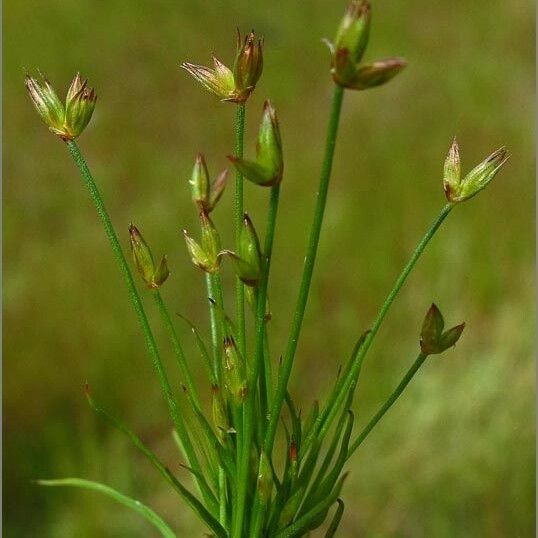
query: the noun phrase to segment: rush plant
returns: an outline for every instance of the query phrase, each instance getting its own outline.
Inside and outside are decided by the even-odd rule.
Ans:
[[[182,458],[169,467],[133,432],[97,404],[87,388],[88,404],[114,427],[123,432],[202,521],[213,537],[264,537],[287,538],[303,536],[327,522],[325,537],[335,536],[344,510],[342,490],[346,475],[345,466],[430,356],[441,354],[456,344],[464,328],[463,322],[447,330],[440,311],[433,303],[426,314],[417,348],[417,358],[392,394],[361,431],[354,430],[353,398],[359,382],[362,364],[393,302],[430,241],[452,210],[487,186],[509,157],[504,147],[494,152],[466,175],[461,175],[458,145],[454,139],[446,158],[442,179],[446,201],[413,252],[369,328],[360,334],[327,399],[302,414],[288,390],[311,284],[327,198],[344,94],[380,87],[401,72],[407,62],[394,58],[363,62],[370,33],[371,7],[366,0],[352,0],[329,47],[334,91],[329,115],[325,147],[304,265],[287,344],[284,350],[271,350],[269,343],[271,317],[280,315],[268,308],[270,268],[281,188],[286,186],[283,148],[276,111],[269,99],[264,104],[254,153],[251,138],[247,137],[247,152],[243,154],[247,100],[259,82],[263,68],[263,41],[252,32],[243,37],[238,33],[235,59],[231,69],[215,57],[211,68],[184,62],[180,66],[223,102],[235,107],[235,152],[227,157],[235,170],[235,237],[222,239],[211,218],[227,183],[228,171],[223,171],[212,182],[203,154],[197,154],[190,179],[191,197],[199,217],[200,231],[183,234],[193,264],[204,273],[210,321],[210,342],[206,342],[194,324],[190,323],[197,351],[207,367],[207,381],[197,387],[191,373],[192,357],[188,357],[160,291],[161,285],[179,285],[169,274],[166,256],[156,259],[135,224],[128,226],[132,260],[129,264],[95,181],[76,141],[90,121],[96,102],[96,93],[77,73],[63,102],[47,80],[26,76],[27,91],[43,121],[66,145],[93,200],[126,283],[168,410]],[[147,295],[153,299],[174,347],[180,378],[168,376],[131,271],[134,266]],[[98,490],[139,513],[165,537],[175,537],[174,531],[151,509],[105,485],[80,479],[42,480],[45,486],[74,486]],[[262,234],[244,208],[243,183],[245,179],[259,186],[259,196],[268,198],[268,215]],[[226,263],[236,271],[234,298],[224,297],[221,270]],[[193,484],[184,484],[173,472],[180,463],[189,470]],[[203,405],[210,401],[209,413]]]

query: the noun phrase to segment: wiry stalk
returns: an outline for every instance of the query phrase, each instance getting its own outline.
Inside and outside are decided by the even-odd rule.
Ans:
[[[69,139],[66,143],[84,182],[88,189],[102,223],[127,286],[130,298],[143,331],[147,348],[151,358],[175,428],[181,439],[190,466],[195,470],[200,470],[199,463],[192,445],[178,406],[177,401],[173,393],[165,370],[141,300],[137,290],[129,267],[115,231],[97,186],[82,154],[75,141]],[[206,502],[210,505],[212,495],[206,484],[196,477],[196,482]]]
[[[236,305],[237,327],[237,344],[243,356],[246,356],[246,336],[245,313],[245,298],[244,285],[238,277],[236,279]],[[238,249],[240,233],[243,218],[244,208],[243,198],[244,182],[242,174],[236,169],[235,180],[235,230],[236,248]],[[235,156],[241,158],[243,157],[245,119],[245,103],[241,103],[237,105],[235,121]]]
[[[271,454],[279,418],[287,388],[304,316],[318,247],[330,180],[335,147],[344,92],[344,88],[335,85],[327,134],[325,152],[315,210],[299,293],[289,338],[279,375],[277,387],[273,402],[270,419],[264,442],[264,448],[267,454]]]

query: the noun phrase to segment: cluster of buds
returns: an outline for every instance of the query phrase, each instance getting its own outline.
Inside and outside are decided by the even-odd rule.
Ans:
[[[250,161],[231,155],[227,157],[239,172],[254,183],[263,186],[273,186],[277,185],[281,182],[283,174],[283,166],[282,145],[278,121],[275,110],[269,100],[265,100],[262,118],[259,130],[256,151],[256,161]]]
[[[52,132],[57,135],[65,141],[77,138],[83,131],[91,119],[94,110],[97,97],[93,88],[88,87],[87,80],[83,80],[78,72],[70,85],[64,104],[60,99],[47,79],[42,76],[40,81],[27,74],[25,78],[25,84],[29,95],[37,111]]]
[[[258,236],[251,220],[246,212],[243,218],[243,224],[240,230],[237,252],[226,250],[219,254],[226,255],[231,259],[235,266],[236,272],[240,280],[246,285],[250,287],[256,287],[261,277],[262,269],[262,255]]]
[[[421,350],[425,355],[440,354],[450,347],[454,346],[459,339],[465,327],[465,322],[444,331],[444,320],[440,311],[436,305],[432,304],[425,317],[422,328],[420,340],[420,346]]]
[[[169,275],[169,271],[167,263],[167,257],[163,256],[158,266],[155,263],[150,248],[144,240],[139,230],[131,223],[129,230],[131,249],[134,262],[137,269],[146,284],[151,288],[157,288],[165,282]]]
[[[233,71],[213,56],[213,68],[185,62],[180,65],[207,89],[224,101],[238,103],[244,103],[255,88],[263,69],[263,39],[257,39],[253,31],[242,39],[238,29],[237,34],[237,48]]]
[[[509,158],[509,154],[504,147],[497,150],[490,155],[473,169],[462,180],[459,152],[459,148],[455,138],[445,159],[444,169],[443,186],[447,200],[452,203],[458,203],[469,199],[486,187]]]
[[[229,336],[224,339],[224,370],[225,386],[232,401],[235,405],[241,405],[246,399],[248,391],[247,386],[245,363],[244,359],[241,355],[233,337]]]
[[[347,9],[338,29],[334,42],[326,41],[331,53],[331,73],[335,83],[346,88],[358,90],[363,90],[381,85],[389,81],[406,66],[406,62],[401,58],[391,58],[379,60],[366,64],[360,64],[368,43],[371,15],[371,6],[367,0],[353,0]]]
[[[188,251],[194,264],[205,272],[212,274],[218,271],[220,264],[220,258],[219,254],[220,246],[220,239],[217,231],[213,223],[204,211],[200,212],[201,238],[200,244],[190,236],[186,230],[183,231]]]
[[[196,158],[190,181],[192,196],[194,202],[200,211],[208,214],[213,210],[223,194],[227,181],[228,173],[227,169],[223,170],[211,184],[205,158],[200,152]]]

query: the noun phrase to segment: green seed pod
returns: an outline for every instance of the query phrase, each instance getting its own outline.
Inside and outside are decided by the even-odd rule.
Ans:
[[[226,254],[231,259],[235,266],[236,272],[241,281],[249,287],[254,287],[258,284],[262,271],[262,256],[258,237],[249,216],[245,212],[243,220],[243,225],[240,231],[238,248],[238,252],[224,251],[220,254]]]
[[[237,95],[245,100],[254,89],[263,71],[263,39],[256,40],[256,36],[252,30],[242,41],[239,30],[237,30],[237,49],[233,72],[236,91]]]
[[[201,211],[206,211],[209,204],[209,197],[210,185],[209,176],[206,163],[204,157],[201,153],[198,153],[195,162],[189,183],[191,186],[192,199]]]
[[[134,262],[136,267],[146,284],[151,285],[155,271],[154,260],[149,246],[147,245],[138,229],[132,224],[130,224],[129,229],[131,248]]]
[[[420,340],[421,351],[426,355],[438,354],[455,345],[459,339],[465,327],[465,323],[456,326],[444,332],[444,320],[440,311],[436,305],[432,303],[430,308],[427,313],[423,323]]]
[[[256,158],[255,162],[229,155],[228,158],[240,173],[254,183],[263,186],[274,186],[281,182],[283,174],[283,159],[281,137],[276,112],[269,100],[264,103],[263,117],[259,129]]]
[[[218,271],[220,264],[219,247],[220,249],[220,240],[217,232],[212,222],[203,210],[200,214],[201,232],[201,242],[199,243],[190,236],[186,230],[183,230],[187,248],[194,264],[205,272],[214,273]]]
[[[270,501],[273,487],[273,473],[270,461],[264,450],[261,451],[258,470],[257,485],[261,501],[266,504]]]
[[[355,0],[350,3],[340,24],[334,42],[334,46],[337,53],[340,49],[349,51],[349,59],[355,64],[361,60],[368,43],[371,15],[371,7],[368,1],[362,0],[357,1]]]
[[[248,390],[247,385],[244,360],[240,354],[234,339],[231,336],[224,339],[224,364],[225,384],[231,398],[235,405],[241,405],[246,399]]]
[[[139,230],[131,223],[129,229],[130,241],[132,254],[135,265],[138,271],[147,285],[152,288],[156,288],[165,282],[169,275],[166,255],[162,257],[159,266],[156,267],[154,261],[150,248],[144,240]]]
[[[443,187],[446,195],[449,200],[458,190],[461,179],[461,167],[459,153],[459,146],[455,137],[444,162]]]

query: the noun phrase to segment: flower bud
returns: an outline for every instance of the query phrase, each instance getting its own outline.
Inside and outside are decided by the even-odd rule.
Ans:
[[[262,73],[263,67],[263,55],[262,51],[263,45],[263,39],[256,40],[253,30],[242,40],[239,30],[237,30],[237,49],[233,72],[236,89],[236,91],[246,99],[254,89]]]
[[[65,106],[59,98],[45,77],[41,82],[27,74],[25,78],[25,84],[31,99],[37,111],[53,133],[59,136],[64,140],[72,140],[80,135],[91,119],[97,98],[94,90],[87,87],[87,81],[83,81],[77,72],[68,91]]]
[[[229,427],[229,423],[224,402],[218,385],[212,385],[212,408],[213,422],[217,431],[217,435],[222,445],[226,442]]]
[[[227,254],[233,262],[235,266],[237,274],[241,281],[248,286],[255,287],[260,279],[262,270],[262,255],[258,237],[249,216],[245,212],[243,220],[243,225],[240,230],[238,246],[238,253],[228,251],[224,251],[223,254]]]
[[[224,101],[238,103],[244,103],[254,89],[263,69],[262,40],[256,41],[253,31],[247,35],[243,42],[238,31],[236,58],[233,71],[213,56],[213,68],[207,67],[186,62],[182,63],[181,67],[187,71],[207,89]]]
[[[206,163],[203,155],[199,153],[196,158],[195,164],[189,182],[191,186],[192,199],[198,207],[200,211],[208,214],[213,210],[223,194],[227,179],[228,172],[227,169],[221,172],[211,186],[210,182],[209,175]]]
[[[166,256],[163,256],[158,267],[155,267],[154,260],[150,249],[137,228],[131,223],[129,229],[131,249],[135,265],[138,271],[147,285],[152,288],[156,288],[165,282],[169,275],[169,271]]]
[[[260,455],[260,457],[258,469],[257,486],[261,501],[265,504],[270,500],[273,487],[273,473],[271,463],[266,453],[263,449]]]
[[[461,180],[461,177],[458,145],[455,138],[445,161],[444,169],[443,186],[447,200],[452,203],[456,203],[464,201],[472,197],[487,186],[506,162],[510,156],[504,147],[497,150],[489,156],[472,170]]]
[[[204,157],[201,153],[198,153],[195,162],[189,183],[191,186],[192,198],[195,203],[201,210],[205,210],[208,204],[210,187],[209,176],[206,163]]]
[[[454,346],[461,336],[465,326],[465,322],[443,332],[444,328],[444,318],[436,305],[432,304],[425,317],[422,328],[420,340],[420,345],[422,353],[429,355],[441,353],[450,347]]]
[[[349,58],[355,65],[361,60],[367,46],[369,34],[371,15],[371,7],[368,1],[362,0],[353,0],[349,5],[337,31],[334,43],[335,51],[346,50],[349,52]]]
[[[231,336],[224,339],[224,363],[225,385],[235,405],[240,405],[245,401],[248,392],[247,385],[244,360],[240,354],[234,339]]]
[[[87,87],[87,80],[82,81],[79,73],[77,73],[70,86],[66,99],[66,111],[65,122],[66,128],[69,132],[72,138],[78,137],[82,132],[89,122],[93,114],[97,98],[94,89]]]
[[[186,230],[183,231],[188,251],[194,264],[205,272],[214,273],[218,271],[220,264],[219,250],[220,246],[220,241],[218,233],[209,217],[203,212],[200,213],[201,235],[201,242],[199,243],[192,238]]]
[[[278,121],[275,110],[268,99],[264,105],[263,115],[259,130],[256,157],[256,162],[229,155],[228,158],[234,165],[238,171],[251,181],[262,186],[274,186],[281,182],[283,174],[283,166],[282,145]]]

